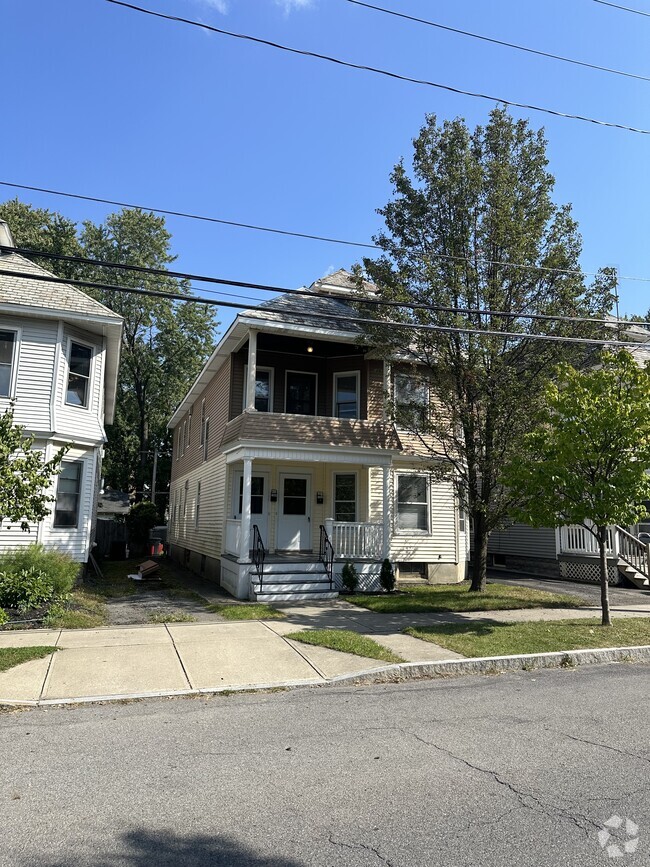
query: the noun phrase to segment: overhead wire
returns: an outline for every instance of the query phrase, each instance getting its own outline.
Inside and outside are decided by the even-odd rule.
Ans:
[[[612,2],[608,2],[608,0],[593,0],[601,5],[602,5],[614,8],[626,12],[635,14],[646,17],[650,17],[650,12],[644,11],[638,9],[617,4]]]
[[[443,24],[395,10],[369,3],[364,0],[344,0],[351,4],[388,15],[448,32],[469,37],[486,42],[555,60],[607,73],[643,81],[650,82],[650,77],[639,74],[616,69],[536,49]]]
[[[409,76],[376,67],[345,60],[321,53],[293,47],[258,37],[226,30],[195,20],[163,13],[120,0],[105,0],[105,2],[133,11],[177,23],[189,25],[232,38],[251,42],[284,51],[292,54],[319,60],[345,67],[387,77],[395,80],[425,86],[457,94],[523,109],[547,114],[565,119],[570,119],[644,135],[650,135],[650,129],[635,127],[620,123],[602,120],[583,115],[570,113],[482,93],[466,90],[449,85]]]
[[[230,286],[279,294],[294,295],[340,300],[340,294],[319,290],[312,290],[305,287],[297,289],[220,277],[110,261],[96,258],[65,254],[0,244],[0,253],[13,253],[24,256],[42,258],[74,264],[87,265],[151,276],[177,279],[203,283]],[[514,318],[547,321],[556,321],[586,324],[600,324],[610,326],[620,322],[627,322],[616,318],[599,318],[495,310],[482,308],[472,308],[435,305],[422,302],[390,300],[361,296],[357,300],[364,305],[467,315],[482,315],[506,318]],[[202,291],[214,292],[227,297],[237,297],[221,290],[211,290],[209,288]],[[650,326],[650,321],[634,323]],[[536,270],[536,266],[530,265],[530,270]],[[248,297],[248,300],[259,300]]]

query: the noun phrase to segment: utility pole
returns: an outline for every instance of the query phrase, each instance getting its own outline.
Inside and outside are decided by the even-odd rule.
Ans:
[[[157,472],[158,452],[158,448],[156,445],[154,449],[153,468],[152,476],[151,495],[151,501],[155,506],[156,500],[156,486]]]

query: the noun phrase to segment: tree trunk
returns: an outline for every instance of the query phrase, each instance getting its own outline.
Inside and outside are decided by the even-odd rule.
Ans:
[[[610,615],[607,554],[607,526],[598,525],[598,537],[600,560],[600,578],[601,594],[602,622],[602,626],[611,626],[612,624]]]
[[[474,516],[474,552],[471,592],[482,592],[485,590],[487,574],[487,560],[488,534],[486,530],[484,515],[482,511],[477,511]]]

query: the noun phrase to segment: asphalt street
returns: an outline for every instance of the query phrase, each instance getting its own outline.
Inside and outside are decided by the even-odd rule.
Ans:
[[[305,689],[300,691],[33,709],[0,713],[0,864],[9,867],[105,867],[109,865],[297,867],[301,865],[497,867],[583,867],[614,863],[646,865],[650,862],[650,785],[649,704],[650,666],[624,664],[383,686]],[[604,823],[618,815],[624,824],[606,840],[597,836]]]

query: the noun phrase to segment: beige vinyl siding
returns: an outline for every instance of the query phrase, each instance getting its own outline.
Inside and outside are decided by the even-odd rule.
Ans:
[[[505,529],[493,532],[490,536],[488,550],[492,553],[498,553],[524,557],[538,557],[555,559],[557,554],[556,549],[556,534],[554,528],[535,528],[519,523],[515,523]]]
[[[382,421],[384,417],[385,396],[384,393],[384,365],[382,361],[370,360],[367,366],[368,385],[367,392],[367,418],[371,421]]]
[[[389,498],[392,531],[390,554],[392,560],[400,562],[457,563],[459,554],[457,538],[457,504],[453,485],[451,481],[437,481],[430,478],[427,490],[430,520],[430,532],[396,530],[395,477],[397,473],[420,473],[421,469],[416,466],[400,465],[393,468],[389,478]],[[370,492],[369,521],[380,523],[383,519],[383,485],[382,470],[378,468],[370,468]]]
[[[14,362],[16,366],[15,377],[15,421],[23,425],[30,431],[48,432],[53,428],[50,416],[51,403],[52,373],[55,361],[57,337],[57,322],[25,320],[14,317],[4,317],[0,318],[0,327],[18,331],[18,343]],[[9,399],[3,398],[0,401],[0,410],[4,411],[9,406]]]
[[[175,479],[170,491],[170,524],[169,537],[170,541],[182,547],[213,557],[221,556],[224,522],[226,464],[224,455],[220,454],[183,476]],[[195,526],[197,487],[201,481],[201,494],[199,527]],[[188,482],[187,507],[183,519],[183,504],[186,480]],[[176,503],[176,520],[174,521],[174,503]]]

